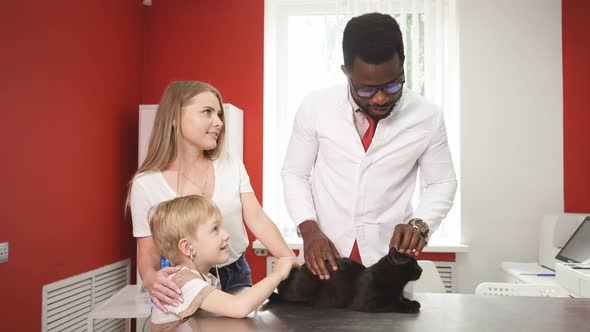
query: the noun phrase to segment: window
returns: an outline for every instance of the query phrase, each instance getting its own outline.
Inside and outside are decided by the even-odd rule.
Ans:
[[[342,34],[347,21],[354,16],[375,11],[391,14],[398,22],[403,33],[406,56],[405,67],[407,86],[443,107],[449,141],[458,179],[460,172],[459,164],[458,53],[453,0],[265,0],[264,71],[264,116],[263,205],[265,210],[278,226],[286,238],[296,237],[296,233],[283,201],[283,191],[280,171],[289,141],[295,114],[303,97],[313,90],[347,81],[340,69],[342,62]],[[431,243],[458,244],[460,240],[460,193],[457,192],[454,207],[431,239]],[[418,182],[414,200],[415,207],[420,194],[420,185]]]

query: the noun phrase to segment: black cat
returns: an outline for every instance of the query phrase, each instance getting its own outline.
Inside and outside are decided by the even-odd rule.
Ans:
[[[292,271],[288,278],[279,284],[278,289],[279,294],[274,294],[270,297],[271,302],[295,302],[324,307],[347,308],[357,311],[370,312],[388,312],[417,313],[420,307],[419,303],[403,297],[403,289],[409,281],[416,280],[421,276],[422,270],[413,256],[397,252],[393,247],[387,255],[368,268],[348,258],[341,258],[337,260],[338,270],[333,272],[327,261],[326,262],[331,274],[330,280],[321,280],[312,274],[306,266],[302,265],[299,269]]]

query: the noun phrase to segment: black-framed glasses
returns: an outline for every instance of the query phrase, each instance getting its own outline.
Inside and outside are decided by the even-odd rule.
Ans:
[[[402,72],[402,81],[397,81],[397,80],[380,85],[375,86],[373,85],[366,85],[355,83],[348,77],[350,84],[358,96],[365,99],[372,98],[380,90],[389,95],[395,94],[401,90],[405,81],[405,76]]]

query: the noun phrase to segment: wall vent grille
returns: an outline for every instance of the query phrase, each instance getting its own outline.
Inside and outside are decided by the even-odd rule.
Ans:
[[[113,264],[43,286],[42,295],[42,332],[78,332],[87,331],[87,317],[91,310],[111,296],[130,282],[130,260],[128,259]],[[95,320],[94,331],[125,331],[125,319],[115,320]]]

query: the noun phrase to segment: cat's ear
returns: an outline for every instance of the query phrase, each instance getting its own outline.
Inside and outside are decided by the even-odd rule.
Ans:
[[[391,263],[396,265],[400,264],[404,264],[408,263],[411,259],[411,256],[402,252],[398,252],[395,248],[392,247],[388,253],[388,257]]]
[[[395,247],[391,247],[387,256],[388,260],[390,261],[390,263],[394,265],[397,264],[396,260],[396,256],[398,253],[397,249]]]

